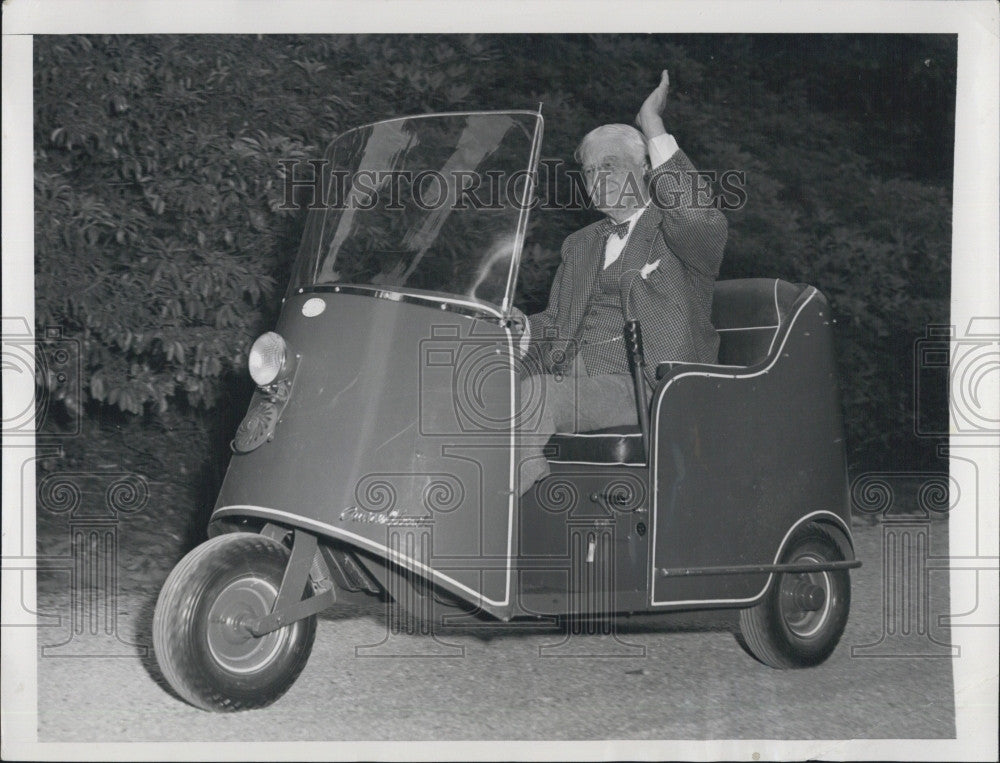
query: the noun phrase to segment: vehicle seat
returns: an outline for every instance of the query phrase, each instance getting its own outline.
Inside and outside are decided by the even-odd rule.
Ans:
[[[719,334],[720,342],[717,366],[746,367],[758,364],[768,358],[790,309],[806,286],[775,279],[756,278],[719,281],[715,284],[711,319]],[[646,463],[640,428],[636,425],[610,428],[587,433],[556,433],[549,441],[549,447],[556,447],[556,453],[549,460],[587,464],[620,464],[641,465]],[[656,377],[661,378],[678,364],[670,361],[658,364]]]
[[[718,365],[750,367],[762,362],[770,355],[779,332],[793,305],[806,286],[801,284],[793,284],[777,279],[758,278],[721,281],[716,283],[713,297],[712,322],[720,336]]]
[[[585,433],[555,433],[548,442],[548,446],[557,448],[556,454],[548,459],[554,461],[587,464],[620,464],[641,465],[645,463],[645,456],[641,433],[638,425],[605,428]]]

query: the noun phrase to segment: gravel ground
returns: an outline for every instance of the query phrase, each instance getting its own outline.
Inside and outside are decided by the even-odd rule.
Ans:
[[[753,661],[733,639],[734,619],[730,613],[661,615],[631,619],[621,626],[618,642],[583,641],[588,651],[628,652],[626,657],[550,657],[545,649],[561,641],[560,633],[521,626],[486,632],[452,629],[438,636],[443,646],[418,636],[395,636],[379,649],[355,649],[385,641],[387,630],[381,604],[320,619],[314,651],[305,671],[286,696],[267,709],[231,715],[209,714],[184,704],[165,687],[152,655],[149,627],[157,588],[169,566],[126,544],[121,553],[121,589],[116,608],[121,657],[39,656],[39,741],[181,741],[562,739],[813,739],[954,738],[952,660],[902,656],[915,642],[911,639],[875,657],[862,657],[851,648],[879,642],[883,632],[883,527],[859,523],[854,530],[863,568],[852,572],[853,608],[844,639],[830,660],[818,669],[778,672]],[[73,620],[66,576],[41,577],[40,612],[61,615],[63,626],[39,629],[40,646],[66,642]],[[949,611],[946,575],[931,575],[929,610],[932,636],[946,642],[948,634],[936,628],[937,614]],[[947,548],[946,523],[932,524],[932,553]],[[98,641],[84,633],[63,650]],[[421,656],[384,656],[401,650]],[[449,656],[426,657],[436,650]]]

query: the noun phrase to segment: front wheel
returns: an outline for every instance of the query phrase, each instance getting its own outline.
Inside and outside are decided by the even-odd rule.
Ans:
[[[212,538],[191,551],[171,572],[157,601],[153,622],[153,646],[160,669],[172,688],[185,700],[202,709],[225,712],[264,707],[274,702],[288,690],[303,669],[311,651],[316,631],[315,615],[258,637],[252,636],[247,623],[269,613],[276,598],[289,557],[289,550],[277,540],[251,533],[231,533]]]
[[[777,573],[762,601],[753,607],[740,611],[740,629],[745,647],[758,660],[771,667],[781,669],[807,667],[821,664],[833,652],[845,629],[850,606],[850,581],[847,569],[799,573]],[[844,556],[832,538],[818,526],[810,525],[796,532],[781,559],[782,563],[807,564],[844,560]]]

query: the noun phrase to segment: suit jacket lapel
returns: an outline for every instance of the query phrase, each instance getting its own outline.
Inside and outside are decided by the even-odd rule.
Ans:
[[[622,253],[623,270],[642,268],[647,263],[653,241],[658,231],[657,223],[659,218],[651,203],[637,221],[626,246]]]
[[[586,250],[584,260],[585,266],[577,269],[574,279],[574,304],[571,309],[575,319],[573,328],[574,334],[583,315],[583,309],[589,303],[600,267],[603,262],[603,251],[604,237],[601,232],[601,226],[595,224],[589,232],[585,244]]]

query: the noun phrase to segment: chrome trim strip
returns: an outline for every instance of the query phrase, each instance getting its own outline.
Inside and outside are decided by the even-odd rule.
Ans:
[[[725,567],[683,568],[661,568],[658,570],[660,578],[683,579],[688,579],[701,576],[713,576],[747,574],[816,572],[858,568],[862,566],[862,560],[846,560],[796,564],[790,563],[759,565],[737,565]]]
[[[775,278],[774,285],[774,290],[773,294],[776,317],[780,328],[780,313],[778,299],[778,286],[779,280]],[[777,332],[776,330],[768,349],[768,354],[770,354],[772,350],[777,337]]]
[[[315,293],[341,293],[361,295],[392,301],[415,304],[430,302],[439,304],[442,309],[479,318],[488,317],[502,318],[502,314],[497,308],[490,304],[454,298],[400,291],[388,288],[358,284],[325,284],[297,288],[293,295],[301,295]]]

